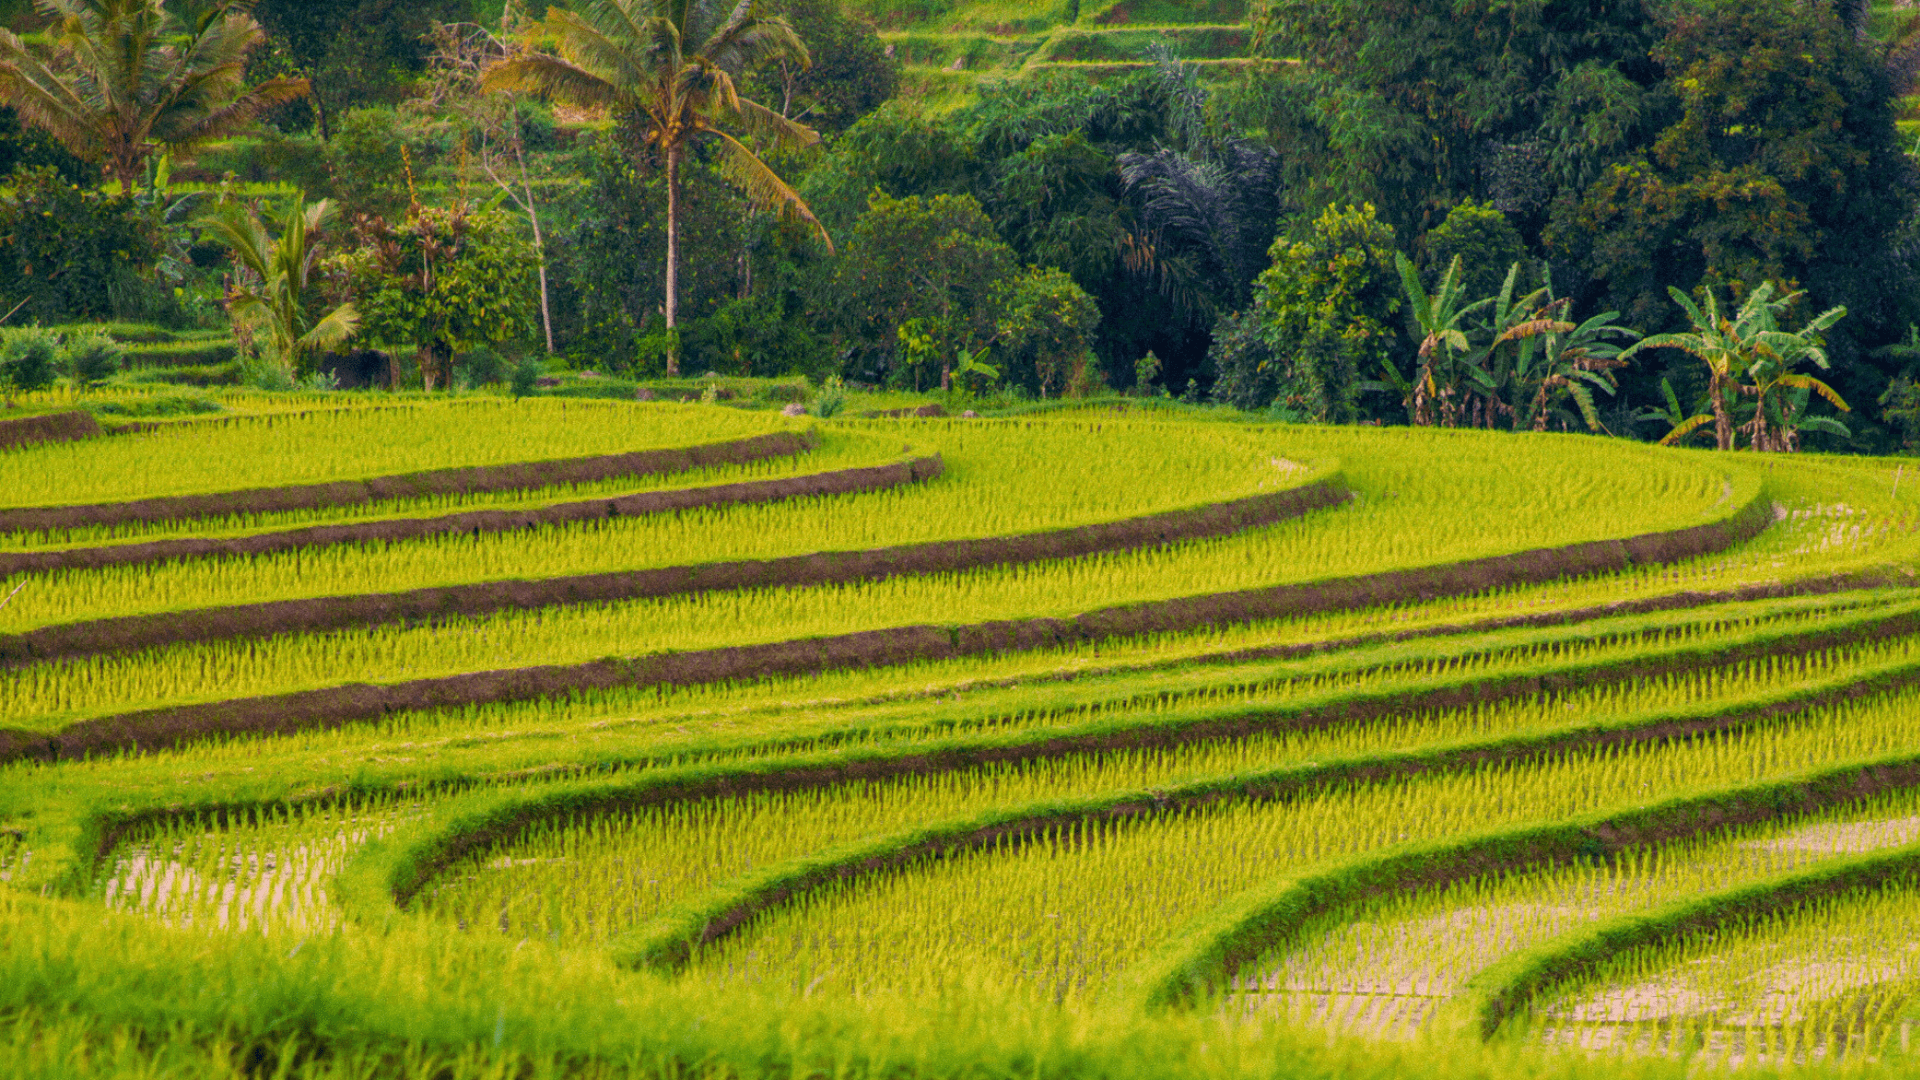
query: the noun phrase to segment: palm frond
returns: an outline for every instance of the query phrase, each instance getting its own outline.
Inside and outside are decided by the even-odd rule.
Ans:
[[[526,54],[508,59],[489,68],[483,76],[482,87],[488,90],[524,91],[555,97],[582,106],[621,106],[628,103],[627,95],[606,79],[559,57],[542,54]]]
[[[833,244],[827,231],[798,193],[783,180],[744,144],[724,132],[715,132],[724,149],[721,165],[722,174],[744,192],[750,204],[761,210],[776,213],[783,220],[803,222],[832,252]]]
[[[316,322],[296,343],[296,347],[304,351],[315,351],[339,344],[349,339],[357,331],[360,321],[360,317],[353,303],[344,303]]]

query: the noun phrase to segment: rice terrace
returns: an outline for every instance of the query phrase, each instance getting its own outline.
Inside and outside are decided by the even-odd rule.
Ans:
[[[0,1080],[1412,1080],[1920,1076],[1920,12],[1857,0],[571,0],[0,0]]]

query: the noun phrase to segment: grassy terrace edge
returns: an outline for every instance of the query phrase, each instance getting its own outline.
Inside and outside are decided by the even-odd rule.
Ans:
[[[30,531],[141,523],[238,514],[306,510],[426,496],[520,490],[643,475],[659,475],[721,465],[744,464],[769,458],[806,453],[817,443],[818,434],[811,429],[800,432],[780,431],[729,441],[681,447],[503,465],[457,467],[362,479],[94,504],[0,509],[0,531]]]
[[[1071,558],[1225,535],[1268,525],[1346,501],[1351,496],[1336,467],[1294,487],[1219,503],[1038,533],[981,539],[946,540],[861,551],[825,551],[765,560],[746,560],[433,587],[401,592],[279,601],[60,624],[0,638],[0,665],[194,642],[430,622],[518,610],[685,595],[728,590],[817,586]],[[844,490],[820,494],[850,494],[930,480],[944,469],[938,454],[839,478]]]
[[[595,814],[695,800],[951,771],[1009,761],[1245,736],[1263,730],[1318,728],[1424,709],[1483,704],[1531,693],[1695,670],[1710,653],[1725,662],[1810,652],[1920,630],[1920,613],[1858,619],[1842,627],[1749,636],[1721,646],[1690,647],[1658,656],[1571,664],[1542,673],[1464,679],[1372,694],[1336,692],[1280,709],[1222,708],[1168,716],[1145,723],[1102,721],[1077,728],[918,743],[900,748],[801,755],[735,765],[664,769],[624,783],[557,784],[543,790],[481,796],[476,807],[421,834],[372,847],[348,869],[362,911],[405,904],[443,870],[513,838],[539,821],[569,814]],[[1800,688],[1557,728],[1210,778],[1139,791],[1030,803],[843,844],[735,879],[678,906],[614,946],[616,957],[630,966],[677,967],[696,946],[718,940],[766,910],[836,881],[900,867],[929,855],[1033,838],[1064,825],[1139,817],[1231,799],[1284,800],[1331,787],[1499,763],[1516,763],[1573,751],[1714,734],[1872,694],[1920,685],[1920,664],[1901,663]]]
[[[1511,1020],[1544,994],[1592,980],[1610,959],[1625,952],[1711,932],[1742,920],[1790,911],[1827,899],[1872,889],[1912,875],[1920,866],[1920,843],[1885,850],[1838,857],[1816,866],[1664,905],[1647,912],[1618,916],[1518,952],[1478,973],[1434,1018],[1437,1027],[1470,1033],[1488,1041],[1499,1035]],[[1920,784],[1920,761],[1903,765],[1889,761],[1878,766],[1881,772],[1904,780],[1849,794],[1862,795]]]

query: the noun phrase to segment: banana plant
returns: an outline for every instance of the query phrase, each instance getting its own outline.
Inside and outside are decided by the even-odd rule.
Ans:
[[[1513,263],[1499,293],[1493,299],[1484,328],[1488,334],[1488,342],[1468,359],[1461,373],[1479,394],[1472,421],[1476,426],[1491,427],[1497,419],[1516,417],[1515,405],[1525,396],[1523,362],[1531,360],[1531,348],[1527,343],[1561,325],[1554,317],[1555,310],[1548,285],[1516,297],[1522,264]],[[1503,389],[1511,393],[1512,403],[1502,397]]]
[[[1604,312],[1576,325],[1565,318],[1571,300],[1553,297],[1551,278],[1539,293],[1546,301],[1529,319],[1518,321],[1499,336],[1519,341],[1511,379],[1516,391],[1516,402],[1528,397],[1524,424],[1535,432],[1544,431],[1550,419],[1556,415],[1571,420],[1559,403],[1570,397],[1590,431],[1606,431],[1599,419],[1594,392],[1612,396],[1619,388],[1614,371],[1625,366],[1622,343],[1638,337],[1636,331],[1611,323],[1620,313]]]
[[[1396,252],[1396,262],[1420,339],[1415,376],[1410,385],[1391,373],[1390,381],[1411,388],[1407,404],[1412,424],[1431,427],[1437,419],[1444,426],[1455,427],[1460,413],[1456,387],[1471,366],[1462,362],[1472,350],[1465,326],[1470,316],[1496,302],[1494,297],[1463,304],[1462,260],[1456,256],[1431,293],[1424,288],[1417,270],[1403,254]]]
[[[254,207],[234,201],[217,206],[199,221],[200,226],[231,251],[234,259],[252,280],[230,286],[225,299],[229,313],[236,321],[251,320],[265,326],[277,362],[292,374],[310,375],[313,355],[349,339],[359,325],[359,315],[352,303],[344,303],[316,320],[308,314],[308,296],[319,251],[320,234],[337,213],[330,199],[305,205],[303,195],[295,195],[285,207],[277,236],[273,235]]]
[[[1672,445],[1710,421],[1714,426],[1716,445],[1721,450],[1733,449],[1737,432],[1734,419],[1736,401],[1743,397],[1755,398],[1755,418],[1742,427],[1755,449],[1777,449],[1798,445],[1793,425],[1808,426],[1805,417],[1789,417],[1780,407],[1776,394],[1801,389],[1819,393],[1844,411],[1845,404],[1833,389],[1814,377],[1792,372],[1801,361],[1811,361],[1824,370],[1829,364],[1819,336],[1846,315],[1845,307],[1835,307],[1817,316],[1796,332],[1781,331],[1778,319],[1803,293],[1778,294],[1775,284],[1767,282],[1756,287],[1731,319],[1721,314],[1716,295],[1709,289],[1704,310],[1676,287],[1667,291],[1694,325],[1692,331],[1648,336],[1621,354],[1623,362],[1644,349],[1675,348],[1696,356],[1709,370],[1708,397],[1711,413],[1693,416],[1675,426],[1661,442]],[[1754,381],[1743,384],[1742,375]]]
[[[1816,346],[1794,353],[1788,349],[1776,352],[1764,342],[1748,372],[1751,383],[1741,388],[1744,395],[1753,398],[1754,415],[1742,428],[1752,449],[1760,451],[1793,452],[1799,448],[1799,432],[1811,429],[1845,437],[1851,434],[1844,424],[1832,418],[1805,415],[1812,395],[1817,394],[1843,413],[1852,410],[1836,391],[1820,379],[1790,370],[1801,359],[1811,359],[1822,369],[1829,367],[1824,351]]]

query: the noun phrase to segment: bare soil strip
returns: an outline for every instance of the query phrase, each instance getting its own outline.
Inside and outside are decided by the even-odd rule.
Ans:
[[[1345,500],[1347,491],[1336,479],[1192,509],[1020,536],[935,542],[853,552],[821,552],[767,560],[748,560],[527,580],[495,581],[384,594],[326,597],[124,617],[51,626],[0,639],[0,666],[192,642],[435,622],[516,610],[754,588],[802,587],[1067,558],[1222,535],[1262,526]],[[938,476],[942,464],[937,456],[885,467],[891,484],[906,483]]]
[[[1275,618],[1329,610],[1405,603],[1618,570],[1637,563],[1665,563],[1720,551],[1756,535],[1771,521],[1771,503],[1759,497],[1720,523],[1620,540],[1596,542],[1353,578],[1111,607],[1065,619],[1006,620],[958,627],[921,625],[763,644],[471,673],[388,684],[349,684],[292,693],[144,710],[78,722],[54,734],[0,729],[0,762],[25,758],[68,759],[106,751],[144,751],[222,734],[286,734],[376,719],[394,712],[528,700],[586,690],[694,684],[813,673],[842,667],[887,666]],[[1300,512],[1342,498],[1325,482],[1264,497],[1295,497]],[[954,550],[965,553],[972,544],[1041,544],[1038,537],[958,543]]]
[[[428,496],[523,490],[633,476],[666,474],[719,465],[738,464],[807,452],[818,439],[812,433],[779,432],[727,442],[620,454],[502,465],[452,468],[360,480],[266,488],[100,504],[0,509],[0,532],[46,530],[313,509]]]
[[[0,419],[0,451],[9,450],[49,442],[74,441],[96,437],[104,433],[91,414],[81,411],[72,411],[11,419]]]
[[[638,492],[621,496],[506,510],[471,511],[437,516],[342,523],[230,537],[185,537],[146,542],[55,550],[0,553],[0,577],[19,573],[98,568],[197,558],[259,555],[327,545],[391,542],[465,533],[490,533],[692,509],[881,490],[938,475],[943,468],[938,454],[905,463],[830,471],[783,478],[674,490]]]

